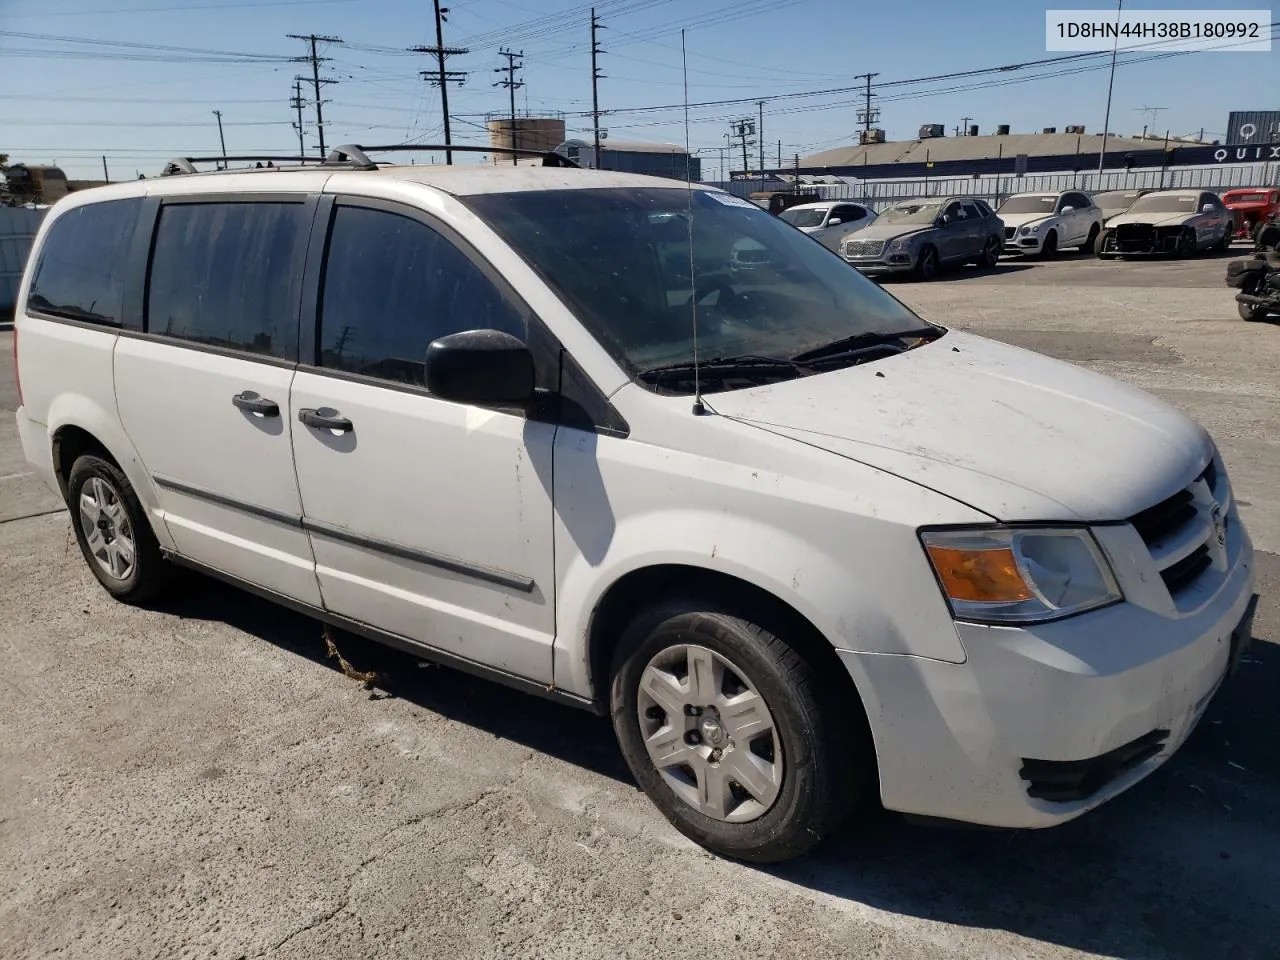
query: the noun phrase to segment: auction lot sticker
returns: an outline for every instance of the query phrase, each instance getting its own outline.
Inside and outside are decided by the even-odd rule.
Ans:
[[[1272,48],[1271,10],[1148,10],[1061,9],[1046,11],[1046,51],[1168,50],[1234,52],[1269,52]]]

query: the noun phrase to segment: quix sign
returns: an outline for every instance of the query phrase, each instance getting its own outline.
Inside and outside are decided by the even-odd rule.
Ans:
[[[1213,148],[1212,159],[1218,163],[1235,162],[1266,161],[1280,161],[1280,143],[1272,143],[1249,146],[1230,146]]]
[[[1229,114],[1225,142],[1228,147],[1264,144],[1280,143],[1280,110],[1254,110],[1250,111],[1233,111]]]

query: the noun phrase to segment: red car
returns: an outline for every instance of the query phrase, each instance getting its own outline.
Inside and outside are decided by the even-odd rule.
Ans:
[[[1239,188],[1226,191],[1220,194],[1223,204],[1232,212],[1235,219],[1237,238],[1252,240],[1257,229],[1280,211],[1280,189],[1264,187],[1260,188]]]

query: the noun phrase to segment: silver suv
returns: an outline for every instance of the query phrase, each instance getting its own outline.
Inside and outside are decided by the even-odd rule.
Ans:
[[[976,198],[926,197],[899,201],[880,213],[875,222],[844,242],[839,251],[842,257],[866,275],[913,273],[921,279],[932,279],[943,265],[971,263],[987,268],[997,264],[1004,242],[1004,224],[984,201]]]

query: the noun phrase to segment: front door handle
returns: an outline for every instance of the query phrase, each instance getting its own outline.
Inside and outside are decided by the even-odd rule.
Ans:
[[[353,424],[349,419],[339,416],[335,410],[333,415],[327,415],[314,408],[301,408],[298,413],[298,419],[304,424],[312,428],[330,430],[341,432],[349,432],[353,430]]]
[[[262,397],[255,392],[246,390],[232,397],[233,405],[238,408],[263,417],[278,417],[280,413],[279,405],[274,401]]]

